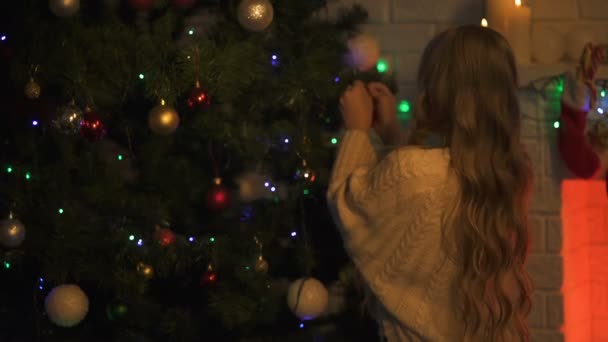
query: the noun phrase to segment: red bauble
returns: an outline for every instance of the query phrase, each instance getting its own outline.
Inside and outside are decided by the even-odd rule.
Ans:
[[[211,100],[209,94],[203,89],[197,86],[193,90],[188,98],[187,103],[190,108],[197,109],[205,109],[211,104]]]
[[[136,10],[143,11],[149,10],[153,7],[154,1],[155,0],[128,0],[129,4],[132,8]]]
[[[81,126],[80,131],[81,136],[87,139],[92,142],[98,141],[105,136],[106,128],[104,124],[95,113],[91,111],[87,111],[84,116]]]
[[[161,228],[156,230],[155,237],[158,242],[162,247],[166,247],[174,244],[176,240],[176,237],[174,233],[171,229],[165,228]]]
[[[209,268],[206,272],[202,274],[200,281],[200,285],[203,286],[214,286],[217,281],[217,274],[212,270],[214,269]]]
[[[177,7],[185,9],[192,7],[196,2],[196,0],[173,0],[173,4]]]
[[[225,209],[229,207],[231,203],[231,198],[230,193],[227,188],[224,187],[219,180],[216,180],[215,184],[209,191],[207,197],[207,205],[209,209],[216,211],[220,211]]]

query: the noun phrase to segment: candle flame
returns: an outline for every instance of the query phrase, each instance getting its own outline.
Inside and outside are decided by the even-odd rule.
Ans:
[[[482,18],[481,22],[481,26],[484,27],[488,27],[488,22],[486,18]]]
[[[515,4],[517,7],[521,7],[522,5],[522,1],[520,0],[515,0]]]

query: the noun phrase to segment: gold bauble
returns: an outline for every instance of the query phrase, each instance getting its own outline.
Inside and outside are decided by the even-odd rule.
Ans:
[[[150,128],[154,133],[162,135],[168,135],[173,133],[177,128],[179,126],[180,120],[179,116],[177,112],[173,107],[165,105],[160,105],[155,107],[150,111],[148,119],[148,123]]]
[[[264,30],[273,22],[273,7],[269,0],[242,0],[238,8],[238,21],[244,28],[250,31],[259,32]]]
[[[255,270],[260,273],[267,273],[269,268],[269,265],[267,261],[260,255],[257,260],[255,266]]]
[[[149,265],[142,262],[139,262],[137,266],[137,272],[143,277],[147,279],[151,279],[154,275],[154,271],[153,267]]]
[[[32,79],[30,79],[30,81],[26,84],[24,88],[24,92],[27,98],[32,99],[38,99],[41,93],[41,88],[39,84]]]

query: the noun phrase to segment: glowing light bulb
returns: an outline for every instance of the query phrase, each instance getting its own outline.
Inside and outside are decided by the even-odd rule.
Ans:
[[[191,236],[188,238],[189,243],[190,242],[194,242],[195,240],[195,238]]]
[[[26,180],[30,180],[31,178],[31,174],[30,172],[26,172],[25,177]]]
[[[338,139],[334,137],[334,138],[331,139],[331,143],[334,145],[336,145],[338,143]]]
[[[270,191],[271,189],[271,192],[275,192],[276,191],[276,187],[272,186],[274,187],[271,187]]]
[[[191,28],[188,32],[189,35],[193,35],[194,34],[194,30],[192,29]]]
[[[402,113],[408,113],[411,109],[410,103],[406,100],[404,100],[399,103],[399,111]]]
[[[4,265],[5,269],[10,269],[11,265],[12,264],[8,261],[4,261]]]
[[[141,247],[142,245],[143,247],[143,240],[142,239],[138,239],[137,244],[137,245]]]
[[[304,324],[302,321],[299,325],[299,326],[302,330],[304,328]]]
[[[486,18],[482,18],[481,22],[481,26],[484,27],[488,27],[488,22]]]
[[[604,90],[603,89],[600,93],[601,96],[604,97],[606,96],[606,91]]]
[[[130,241],[132,241],[136,238],[135,237],[134,235],[130,235],[129,238]]]
[[[521,7],[522,5],[522,1],[520,0],[515,0],[515,4],[517,7]]]
[[[308,189],[304,189],[303,192],[304,195],[309,195],[310,194],[310,190]]]
[[[38,126],[38,124],[39,124],[37,120],[33,120],[32,122],[32,126]]]
[[[2,35],[1,37],[0,35],[0,41],[6,41],[7,37],[6,35]]]
[[[388,64],[385,60],[381,59],[377,62],[377,63],[376,67],[378,72],[383,73],[387,71],[388,69]]]
[[[289,139],[287,138],[285,138],[284,141],[285,144],[288,144],[289,143]]]
[[[269,187],[270,186],[269,182],[265,182],[264,185],[265,187]]]
[[[212,237],[208,240],[212,243],[215,242],[215,238],[213,237]]]
[[[123,157],[120,153],[117,157],[118,160],[121,161],[123,160]]]
[[[6,169],[7,174],[8,173],[12,173],[13,172],[13,168],[10,166],[9,165]]]
[[[604,114],[604,110],[602,108],[598,108],[597,111],[599,114]]]
[[[554,127],[554,128],[558,129],[560,126],[560,125],[559,121],[555,121],[553,125]]]
[[[58,211],[59,214],[63,214],[64,213],[64,209],[63,208],[59,208]]]
[[[298,234],[294,231],[292,232],[291,233],[291,237],[294,237]]]
[[[341,78],[337,76],[334,78],[334,82],[337,83],[339,83],[341,79],[339,79]]]

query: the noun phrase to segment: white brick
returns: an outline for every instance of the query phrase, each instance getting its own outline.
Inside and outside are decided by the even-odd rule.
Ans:
[[[546,244],[547,251],[551,253],[560,253],[562,249],[563,234],[562,225],[561,219],[557,218],[548,218],[545,224]]]
[[[435,31],[434,24],[393,24],[391,25],[365,25],[363,29],[377,38],[382,52],[421,52],[433,36]]]
[[[545,228],[543,220],[539,217],[534,217],[530,219],[530,237],[531,241],[530,252],[540,254],[545,253],[546,249],[546,237]]]
[[[398,22],[423,21],[443,21],[461,23],[479,23],[482,16],[482,2],[478,0],[395,0],[393,3],[393,21]]]
[[[420,53],[400,53],[395,55],[394,59],[395,61],[395,68],[396,76],[399,81],[403,81],[416,82],[417,72],[420,60]]]
[[[520,106],[520,110],[522,115],[522,122],[521,133],[522,137],[526,138],[533,137],[535,138],[540,136],[539,127],[539,120],[534,120],[537,116],[538,108],[538,101],[539,97],[537,93],[530,91],[520,91],[518,95],[519,99]]]
[[[342,8],[349,8],[356,4],[358,4],[365,8],[368,12],[369,18],[369,23],[390,23],[390,9],[389,0],[341,0],[339,1],[333,1],[328,3],[327,10],[327,16],[330,18],[336,18]]]
[[[564,321],[564,306],[563,295],[559,294],[552,294],[547,296],[546,306],[547,308],[547,326],[550,328],[559,328],[563,325]]]
[[[557,255],[530,255],[527,268],[533,280],[536,289],[558,290],[561,288],[563,275],[563,265],[561,256]]]
[[[559,213],[561,209],[561,191],[559,181],[554,179],[546,179],[537,177],[534,182],[534,188],[533,197],[531,205],[531,212],[555,214]]]
[[[583,18],[602,19],[608,19],[608,1],[604,0],[579,0],[580,4],[581,11],[581,15]]]
[[[522,139],[522,143],[528,155],[531,160],[533,173],[535,176],[542,174],[544,167],[544,160],[542,154],[542,147],[540,144],[543,142],[538,139],[532,139],[528,138],[526,139]]]
[[[533,19],[576,19],[578,14],[578,8],[576,0],[535,0],[531,3]]]
[[[545,298],[543,294],[539,292],[535,292],[532,297],[532,306],[531,311],[527,319],[529,324],[531,328],[545,328]]]

